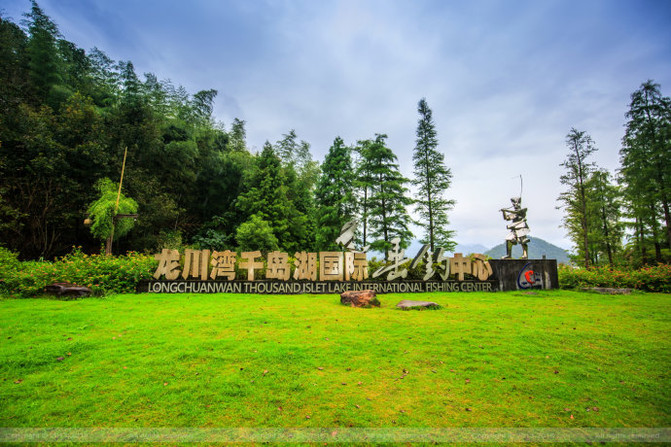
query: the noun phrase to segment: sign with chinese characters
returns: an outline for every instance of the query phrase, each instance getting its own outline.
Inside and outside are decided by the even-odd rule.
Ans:
[[[477,254],[466,257],[458,252],[451,257],[446,256],[442,248],[433,253],[427,244],[422,248],[414,259],[407,258],[398,238],[391,240],[392,247],[387,254],[387,262],[369,275],[369,263],[367,253],[352,250],[352,239],[340,237],[338,241],[349,251],[295,252],[291,260],[288,253],[277,251],[268,252],[265,256],[259,251],[237,253],[230,250],[218,251],[186,249],[183,254],[176,250],[166,249],[155,255],[158,265],[153,275],[155,280],[142,283],[138,286],[139,291],[162,293],[188,292],[200,293],[341,293],[345,291],[371,289],[381,293],[449,291],[495,291],[495,282],[490,280],[493,271],[485,255]],[[421,280],[407,280],[409,269],[417,270],[421,267]]]
[[[259,272],[265,271],[265,279],[272,279],[282,281],[296,280],[325,281],[362,281],[368,278],[368,261],[366,252],[322,252],[316,253],[296,252],[291,263],[287,253],[276,251],[269,252],[265,258],[260,251],[243,252],[238,255],[230,250],[218,251],[185,249],[183,258],[178,250],[164,249],[161,253],[154,255],[159,264],[153,275],[155,279],[178,280],[233,280],[242,273],[246,275],[247,282],[261,279]],[[426,281],[438,276],[443,282],[453,274],[458,281],[464,281],[466,274],[471,275],[480,280],[486,280],[493,273],[485,255],[477,254],[466,257],[459,253],[447,258],[441,248],[434,256],[425,245],[409,265],[409,269],[415,269],[423,261],[424,274],[422,279]],[[372,279],[385,275],[388,281],[407,278],[409,258],[404,258],[404,250],[399,248],[397,239],[394,239],[394,247],[389,254],[389,263],[372,273]]]
[[[545,272],[552,272],[552,267],[545,268],[546,261],[537,261],[537,269],[513,267],[510,261],[490,260],[480,253],[467,256],[457,253],[449,257],[441,247],[434,252],[425,244],[413,259],[406,257],[399,238],[392,239],[385,263],[373,270],[369,265],[366,250],[358,251],[354,248],[355,222],[347,222],[336,242],[342,247],[343,251],[295,252],[292,257],[287,252],[273,251],[264,254],[259,250],[237,253],[230,250],[219,251],[187,249],[182,253],[173,249],[165,249],[155,255],[158,265],[151,281],[142,281],[136,289],[140,292],[163,293],[214,293],[303,294],[338,293],[354,290],[373,290],[379,293],[444,292],[489,291],[556,287],[556,261],[554,265],[554,278]],[[413,270],[414,280],[407,279]],[[516,269],[514,275],[508,272],[512,268]]]

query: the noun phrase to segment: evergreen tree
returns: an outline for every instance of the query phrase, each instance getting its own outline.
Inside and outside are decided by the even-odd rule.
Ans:
[[[639,250],[644,253],[643,243],[646,238],[651,238],[655,248],[657,261],[661,261],[661,243],[671,249],[671,162],[671,99],[661,95],[660,86],[649,80],[631,95],[630,108],[626,115],[628,120],[621,150],[621,174],[625,187],[625,194],[630,214],[635,220],[640,243]],[[665,238],[661,234],[661,219],[665,224]],[[659,213],[660,208],[663,216]]]
[[[391,240],[398,236],[401,240],[401,247],[407,248],[413,235],[408,227],[411,220],[406,208],[412,201],[407,195],[408,190],[404,185],[409,181],[401,175],[395,154],[385,144],[386,135],[378,134],[373,142],[366,143],[361,153],[363,158],[362,163],[366,165],[366,172],[368,172],[373,183],[368,200],[368,215],[370,226],[370,236],[377,239],[369,245],[372,250],[383,251],[387,257],[387,251],[391,246]]]
[[[566,160],[560,165],[566,168],[567,172],[560,177],[560,182],[568,187],[567,191],[561,193],[558,199],[565,211],[563,222],[578,250],[578,254],[586,268],[590,266],[588,212],[588,195],[586,183],[594,169],[594,164],[587,161],[589,155],[597,150],[590,136],[585,132],[572,128],[565,139],[569,150]]]
[[[341,137],[336,137],[325,158],[315,193],[316,199],[316,246],[318,250],[327,250],[337,248],[335,242],[343,225],[353,218],[355,209],[354,188],[354,172],[352,164],[351,149],[345,145]]]
[[[246,181],[247,185],[246,191],[238,197],[237,206],[249,220],[255,215],[269,224],[282,249],[290,252],[302,249],[306,235],[306,216],[297,209],[294,203],[289,197],[289,189],[286,176],[279,159],[270,143],[266,142],[263,150],[257,159],[257,167]]]
[[[615,265],[615,257],[621,250],[623,231],[621,219],[620,189],[611,182],[610,174],[607,170],[597,169],[591,175],[586,184],[588,200],[587,213],[589,220],[589,234],[591,262],[596,265],[604,264],[604,259],[610,265]]]
[[[268,252],[278,250],[278,241],[274,234],[272,229],[269,224],[258,215],[252,215],[249,220],[238,226],[235,239],[241,251],[252,251],[259,250],[263,252]]]
[[[372,174],[372,160],[366,156],[370,147],[375,142],[372,140],[362,140],[357,142],[354,153],[356,157],[355,162],[355,176],[354,180],[355,200],[359,223],[359,228],[357,232],[357,241],[361,247],[365,249],[369,244],[370,199],[374,184],[374,180]]]
[[[454,207],[454,201],[445,199],[444,195],[450,186],[452,177],[451,170],[445,166],[444,155],[437,150],[438,143],[436,130],[432,118],[432,112],[423,97],[418,104],[419,119],[416,133],[417,137],[413,157],[415,178],[412,182],[418,189],[415,199],[416,209],[421,219],[417,222],[424,230],[424,235],[420,242],[424,244],[429,244],[432,252],[435,252],[437,246],[449,251],[453,251],[457,243],[453,240],[454,232],[447,229],[449,222],[447,212]]]

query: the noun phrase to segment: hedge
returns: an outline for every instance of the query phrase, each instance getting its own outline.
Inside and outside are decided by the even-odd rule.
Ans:
[[[1,247],[0,249],[0,292],[13,297],[26,297],[38,295],[44,292],[45,286],[58,282],[68,282],[92,288],[94,295],[103,295],[109,293],[125,293],[134,292],[136,284],[142,279],[149,279],[156,268],[157,263],[152,256],[135,253],[119,256],[89,255],[82,253],[80,249],[76,248],[69,254],[52,262],[46,261],[18,261],[15,254]]]
[[[653,292],[671,293],[671,265],[665,264],[643,268],[636,270],[617,270],[606,267],[599,267],[586,269],[564,266],[559,267],[559,282],[561,288],[576,289],[595,287],[624,288],[629,288]]]

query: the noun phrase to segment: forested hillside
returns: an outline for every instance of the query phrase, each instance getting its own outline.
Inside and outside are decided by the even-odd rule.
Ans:
[[[216,90],[204,90],[192,94],[152,74],[136,75],[131,61],[113,61],[98,49],[87,52],[61,37],[56,26],[34,2],[25,29],[3,18],[0,22],[0,218],[0,240],[26,258],[52,257],[69,251],[74,244],[84,245],[87,250],[97,250],[100,245],[84,224],[89,205],[98,198],[97,183],[106,178],[118,184],[125,147],[128,151],[123,192],[139,204],[138,222],[127,236],[115,242],[115,251],[152,249],[182,242],[205,244],[212,247],[235,246],[235,229],[255,214],[268,215],[284,247],[309,245],[312,232],[310,217],[314,206],[309,195],[317,179],[318,167],[310,158],[309,147],[290,132],[274,145],[268,145],[259,156],[250,154],[245,145],[245,123],[237,120],[225,128],[211,118]],[[264,182],[271,175],[273,184]]]

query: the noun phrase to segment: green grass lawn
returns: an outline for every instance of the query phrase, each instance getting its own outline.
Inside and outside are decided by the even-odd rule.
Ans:
[[[671,295],[647,294],[612,296],[563,291],[547,291],[536,293],[443,293],[408,295],[380,295],[382,309],[357,309],[341,306],[336,295],[119,295],[75,301],[29,299],[0,301],[0,427],[667,427],[671,425]],[[445,308],[434,311],[397,311],[393,306],[403,298],[435,300]]]

